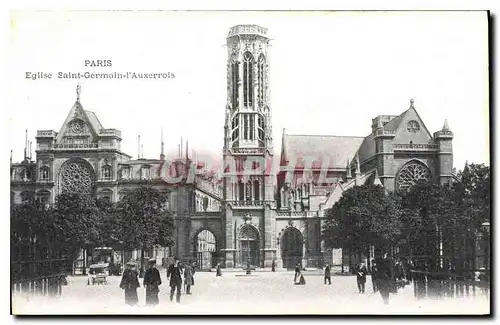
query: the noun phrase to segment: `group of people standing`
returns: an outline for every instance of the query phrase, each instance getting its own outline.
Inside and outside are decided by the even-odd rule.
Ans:
[[[169,280],[170,292],[170,301],[173,301],[174,294],[176,297],[176,302],[180,303],[183,282],[184,282],[186,295],[191,295],[191,288],[194,284],[194,280],[195,268],[193,263],[189,262],[185,265],[181,263],[178,258],[175,258],[173,263],[167,268],[167,279]],[[144,274],[143,285],[146,289],[146,305],[155,305],[159,304],[159,287],[162,283],[160,273],[156,267],[156,261],[153,259],[148,262],[148,268]],[[137,305],[138,301],[138,297],[137,290],[140,286],[138,278],[138,274],[135,263],[127,263],[127,266],[123,273],[120,284],[120,288],[124,290],[125,296],[125,303],[131,306]]]

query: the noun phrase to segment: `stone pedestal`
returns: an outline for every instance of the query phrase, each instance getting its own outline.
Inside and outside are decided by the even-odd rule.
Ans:
[[[235,261],[234,259],[236,250],[234,249],[225,249],[221,250],[225,255],[225,268],[231,268],[231,269],[235,267]]]
[[[276,257],[276,249],[274,248],[263,249],[264,255],[264,268],[272,268],[272,263],[274,259],[277,267],[278,267],[278,261]],[[283,261],[279,260],[280,264],[279,268],[280,267],[282,266],[282,262]]]

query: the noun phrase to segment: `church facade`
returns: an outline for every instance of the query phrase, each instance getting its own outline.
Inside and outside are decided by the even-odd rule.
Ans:
[[[160,259],[174,254],[184,259],[196,260],[200,269],[209,269],[218,263],[227,268],[242,268],[249,264],[256,268],[270,268],[274,261],[277,268],[292,268],[298,264],[311,268],[322,267],[325,262],[335,265],[344,264],[342,250],[328,250],[322,245],[321,232],[325,210],[333,206],[345,190],[357,185],[380,184],[390,191],[404,190],[423,179],[447,184],[453,177],[453,134],[445,121],[442,129],[431,134],[419,116],[412,99],[406,110],[398,116],[378,115],[372,119],[371,130],[367,135],[356,137],[321,135],[292,135],[283,130],[278,171],[273,168],[274,149],[272,133],[272,109],[269,82],[270,78],[269,37],[265,28],[254,25],[239,25],[231,28],[227,37],[227,98],[225,108],[223,167],[220,173],[208,172],[187,155],[166,159],[162,144],[159,159],[145,159],[140,155],[135,159],[120,150],[121,136],[120,130],[103,128],[95,114],[83,108],[77,89],[77,99],[59,132],[44,130],[37,132],[36,160],[32,160],[26,149],[24,162],[11,164],[11,202],[20,203],[33,196],[49,204],[54,202],[57,195],[64,192],[85,193],[107,198],[112,202],[118,201],[134,187],[147,185],[168,193],[170,209],[175,212],[176,246],[168,250],[159,248],[147,253]],[[122,259],[133,259],[136,255],[122,255]]]

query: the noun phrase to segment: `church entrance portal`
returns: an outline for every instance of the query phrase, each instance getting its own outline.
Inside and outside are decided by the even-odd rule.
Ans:
[[[283,262],[283,267],[289,270],[294,269],[297,264],[302,264],[303,252],[303,236],[299,230],[293,227],[288,227],[285,231],[282,236],[281,241],[281,254]]]
[[[259,264],[259,236],[257,230],[253,226],[249,225],[245,225],[240,232],[239,239],[239,259],[241,267],[245,268],[249,260],[251,267],[257,267]]]

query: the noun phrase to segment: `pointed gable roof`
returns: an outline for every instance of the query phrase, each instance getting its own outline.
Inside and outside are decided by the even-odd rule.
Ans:
[[[89,126],[89,130],[93,137],[97,137],[98,133],[102,128],[102,126],[97,118],[93,112],[89,112],[84,110],[80,102],[77,100],[74,104],[69,113],[56,137],[56,143],[60,143],[66,134],[68,129],[68,125],[69,125],[71,121],[78,119],[82,121]]]
[[[414,101],[410,99],[410,107],[404,112],[388,121],[382,128],[388,131],[396,131],[396,136],[393,142],[397,143],[401,140],[406,143],[405,137],[397,137],[401,135],[402,131],[406,132],[406,125],[403,125],[404,122],[414,119],[421,125],[422,137],[416,138],[412,134],[412,140],[416,139],[426,143],[432,141],[432,137],[431,134],[426,127],[423,121],[420,117],[414,106]],[[364,138],[364,140],[360,147],[358,152],[361,162],[375,155],[376,153],[376,148],[375,137],[373,132]]]
[[[363,137],[336,136],[316,135],[289,135],[283,134],[283,142],[282,155],[286,155],[285,159],[290,167],[303,168],[306,166],[308,159],[313,159],[312,168],[317,169],[323,167],[336,168],[344,170],[346,161],[351,158],[358,149],[363,140]],[[285,160],[282,157],[282,162]]]

